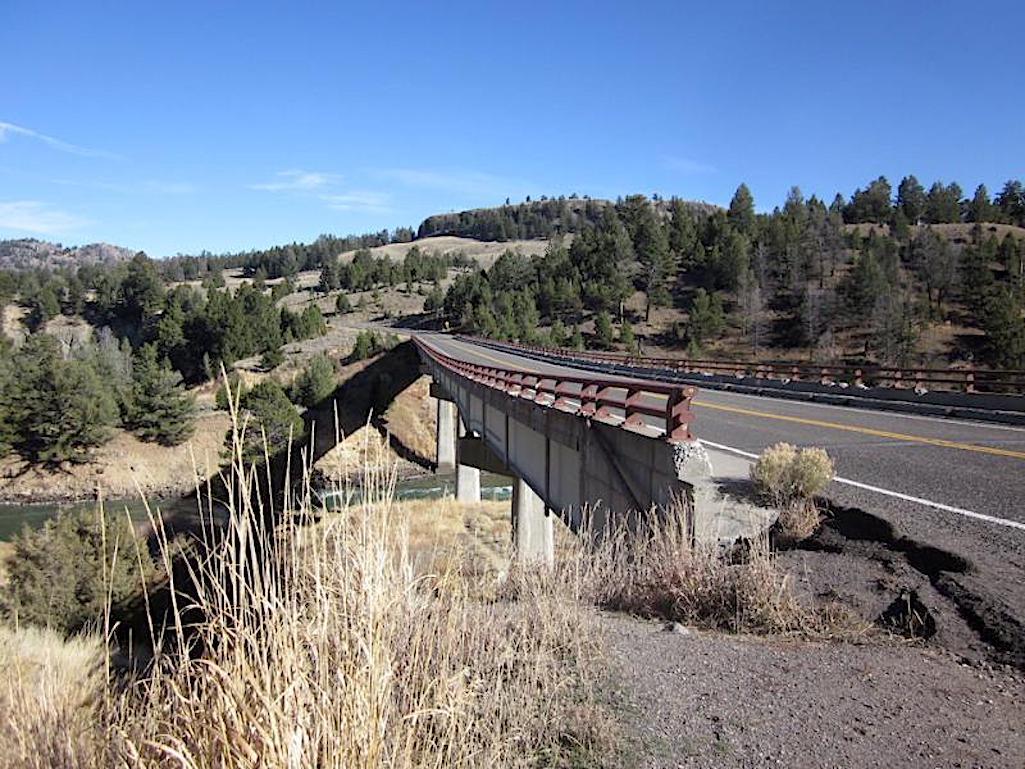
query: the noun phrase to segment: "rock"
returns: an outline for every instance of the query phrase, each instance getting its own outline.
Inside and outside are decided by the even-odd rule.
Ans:
[[[690,635],[691,631],[680,623],[678,622],[670,622],[665,624],[663,629],[666,632],[682,635]]]

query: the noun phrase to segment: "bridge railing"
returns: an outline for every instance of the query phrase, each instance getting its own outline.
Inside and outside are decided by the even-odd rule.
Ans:
[[[692,439],[689,426],[694,416],[689,404],[697,391],[694,387],[595,374],[585,376],[563,375],[547,375],[524,369],[504,368],[470,363],[447,355],[416,337],[417,347],[438,365],[464,378],[503,392],[510,396],[530,400],[540,405],[676,442]]]
[[[862,366],[803,364],[719,359],[721,360],[646,356],[624,353],[574,350],[566,348],[549,347],[502,341],[500,345],[549,356],[571,358],[631,367],[664,369],[679,373],[713,375],[785,381],[800,381],[861,387],[877,386],[901,389],[931,389],[968,392],[1025,393],[1025,371],[1005,369],[949,368],[899,368],[866,364]],[[494,341],[466,337],[473,341],[494,345]]]

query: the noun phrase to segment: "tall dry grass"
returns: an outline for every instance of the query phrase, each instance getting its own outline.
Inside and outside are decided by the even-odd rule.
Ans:
[[[591,609],[545,571],[508,574],[500,598],[481,601],[479,568],[465,569],[447,552],[444,572],[424,572],[409,553],[409,514],[393,501],[394,473],[367,468],[371,488],[360,503],[335,516],[314,510],[307,478],[297,505],[280,511],[282,521],[324,516],[318,525],[265,527],[266,514],[252,491],[261,474],[244,465],[236,449],[225,516],[209,498],[201,506],[200,540],[183,549],[155,512],[152,520],[159,555],[170,578],[171,604],[166,626],[151,625],[153,658],[147,666],[114,670],[101,639],[87,638],[33,664],[31,675],[16,672],[25,665],[4,665],[0,673],[0,702],[7,723],[0,733],[0,765],[26,767],[449,767],[506,767],[596,764],[609,755],[611,729],[598,684],[603,674]],[[23,660],[37,640],[21,629],[0,637],[0,653]],[[248,426],[238,422],[239,445]]]
[[[306,467],[298,491],[276,515],[281,524],[272,528],[255,490],[263,474],[241,461],[247,423],[235,414],[236,443],[223,505],[201,494],[197,539],[184,547],[155,511],[151,520],[157,552],[169,580],[167,613],[149,611],[150,659],[116,667],[111,662],[117,629],[108,618],[106,635],[69,641],[23,629],[0,634],[0,766],[23,767],[360,768],[595,766],[614,759],[617,733],[604,697],[605,667],[595,617],[595,606],[732,631],[788,632],[820,628],[821,617],[801,606],[765,544],[735,554],[692,545],[684,522],[672,516],[631,535],[623,531],[562,539],[554,568],[499,564],[494,556],[444,543],[437,553],[424,553],[423,503],[408,507],[394,502],[395,470],[368,460],[360,502],[338,513],[316,508]],[[480,519],[466,525],[494,536],[492,525]],[[122,545],[109,558],[141,557]]]

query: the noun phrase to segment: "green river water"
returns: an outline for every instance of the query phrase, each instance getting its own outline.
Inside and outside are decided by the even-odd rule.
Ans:
[[[95,502],[84,501],[71,503],[11,504],[0,504],[0,541],[9,541],[27,525],[34,528],[39,526],[62,510],[95,510]],[[440,498],[454,493],[455,480],[454,475],[426,476],[400,481],[396,489],[396,498],[401,499],[427,499]],[[511,478],[487,473],[481,473],[482,498],[497,500],[509,499],[511,495]],[[147,514],[144,506],[138,498],[114,500],[105,500],[105,511],[123,515],[126,508],[133,521],[140,522],[147,520]],[[347,500],[339,495],[324,494],[325,501],[332,507],[346,504]],[[358,489],[347,499],[358,499]]]

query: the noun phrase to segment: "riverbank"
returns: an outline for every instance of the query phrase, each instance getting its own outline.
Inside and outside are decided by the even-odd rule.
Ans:
[[[195,488],[196,483],[219,466],[224,437],[230,424],[229,416],[222,412],[208,412],[197,417],[194,436],[181,446],[167,447],[145,442],[122,430],[109,442],[96,450],[88,462],[66,465],[55,470],[31,465],[14,456],[0,460],[0,504],[66,503],[96,500],[99,496],[106,499],[144,496],[151,498],[179,495]]]

